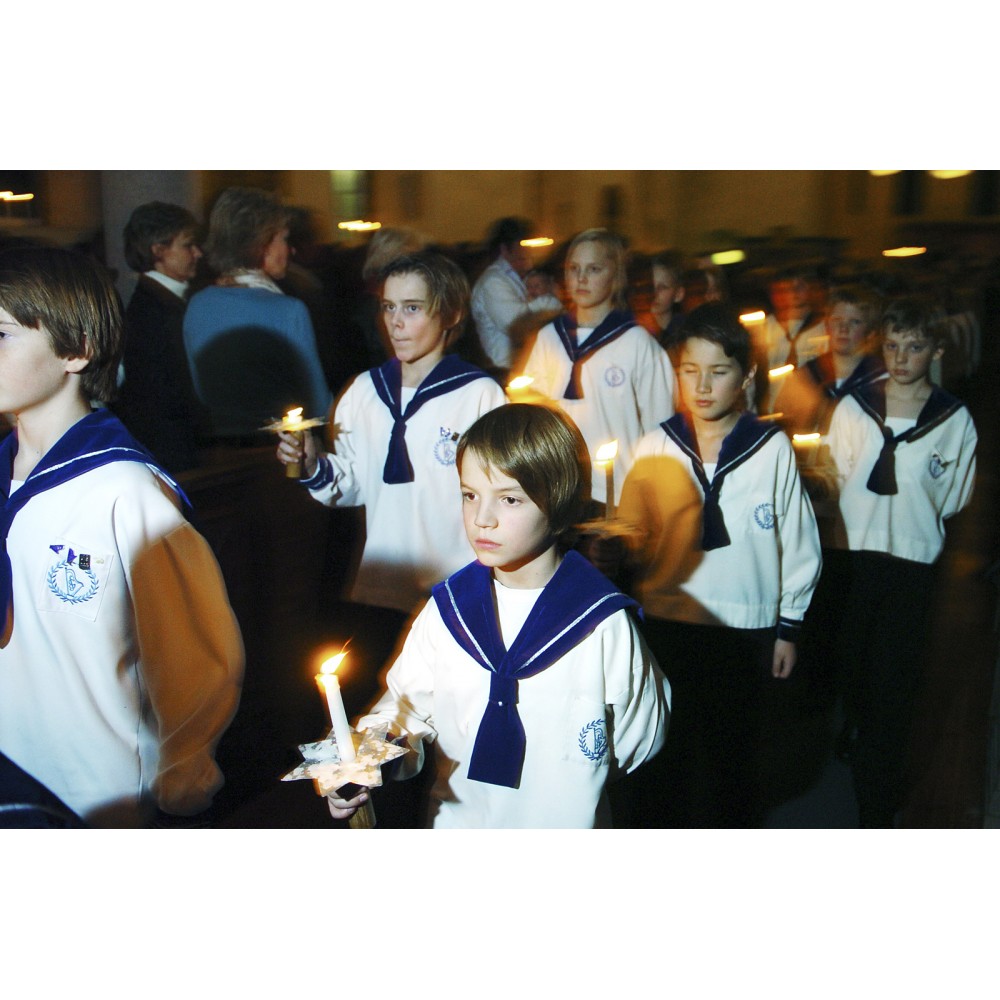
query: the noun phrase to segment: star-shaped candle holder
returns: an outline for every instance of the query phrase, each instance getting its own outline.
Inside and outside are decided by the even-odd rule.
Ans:
[[[302,418],[303,410],[301,406],[288,411],[283,418],[266,425],[261,430],[277,433],[283,431],[296,434],[301,445],[306,430],[326,424],[326,420],[321,418]],[[301,470],[299,462],[285,464],[286,478],[301,478]]]
[[[342,761],[333,729],[331,729],[326,739],[298,746],[304,762],[282,777],[282,781],[313,779],[318,795],[326,796],[351,783],[369,788],[382,786],[381,766],[409,752],[409,748],[396,745],[387,739],[388,724],[381,723],[361,733],[350,730],[356,753],[354,761]],[[370,798],[349,820],[351,828],[367,828],[376,825]]]

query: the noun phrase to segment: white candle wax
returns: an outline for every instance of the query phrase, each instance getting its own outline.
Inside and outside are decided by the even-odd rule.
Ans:
[[[319,674],[318,678],[325,692],[333,730],[342,762],[352,761],[356,759],[356,754],[349,724],[346,715],[338,679],[333,672]]]

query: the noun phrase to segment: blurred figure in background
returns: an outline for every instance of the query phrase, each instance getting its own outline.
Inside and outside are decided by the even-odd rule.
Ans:
[[[619,469],[631,466],[633,448],[640,438],[673,413],[676,379],[668,355],[634,319],[626,304],[626,248],[621,238],[604,229],[590,229],[576,236],[570,245],[565,266],[565,289],[573,304],[572,313],[562,313],[541,330],[524,364],[522,373],[534,379],[530,389],[559,406],[580,429],[591,457],[600,446],[617,440]],[[607,477],[596,464],[592,471],[592,497],[598,504],[615,503],[617,496],[607,497]],[[622,477],[618,477],[614,492],[620,493]]]
[[[683,313],[689,313],[699,306],[707,302],[725,302],[729,300],[729,292],[724,273],[720,267],[711,263],[709,258],[696,261],[684,271],[682,282],[685,290],[683,302]]]
[[[684,317],[681,305],[685,297],[684,270],[680,256],[673,252],[665,251],[654,256],[651,261],[652,283],[652,297],[650,313],[652,322],[650,331],[657,339],[661,346],[669,352],[677,346],[680,330],[683,325]]]
[[[762,414],[776,413],[780,408],[778,400],[786,380],[786,375],[771,373],[790,364],[793,370],[827,350],[827,338],[822,314],[813,310],[814,289],[810,286],[811,270],[801,265],[790,265],[775,272],[767,285],[771,307],[762,324],[755,326],[754,335],[758,372],[755,388],[758,412]]]
[[[829,349],[799,367],[784,379],[781,393],[783,424],[790,433],[827,433],[835,404],[860,385],[885,376],[886,372],[877,344],[881,307],[880,297],[873,291],[862,286],[846,286],[835,290],[831,295],[829,312],[824,321]]]
[[[834,289],[825,323],[830,349],[787,375],[781,392],[782,425],[790,435],[818,435],[795,443],[795,452],[802,481],[813,502],[822,547],[823,563],[821,575],[803,628],[802,654],[809,667],[809,683],[814,698],[821,705],[832,705],[835,696],[836,648],[850,580],[848,553],[836,546],[833,537],[838,518],[835,469],[831,463],[826,439],[833,413],[840,400],[856,389],[886,376],[878,341],[882,303],[879,294],[861,284]]]
[[[504,382],[523,339],[517,322],[532,313],[561,311],[562,306],[550,287],[546,290],[540,276],[536,283],[538,294],[532,296],[523,280],[531,268],[530,253],[521,243],[532,235],[530,222],[513,216],[496,221],[489,234],[489,249],[491,261],[472,289],[471,312],[482,347],[487,357],[492,374]]]
[[[285,279],[290,255],[288,214],[273,195],[254,188],[229,188],[220,195],[210,214],[207,248],[209,262],[219,276],[216,284],[193,295],[184,319],[184,338],[196,392],[209,412],[212,434],[223,443],[270,443],[260,436],[260,428],[283,415],[290,407],[302,406],[307,417],[326,416],[333,398],[326,382],[308,309],[300,300],[284,294],[276,282]]]
[[[156,200],[135,208],[123,232],[125,260],[139,278],[125,313],[124,378],[114,410],[137,439],[174,475],[198,466],[198,439],[203,419],[194,389],[184,347],[182,327],[190,282],[195,278],[202,253],[198,240],[198,223],[188,209]]]
[[[930,381],[931,365],[942,358],[947,335],[942,312],[915,297],[891,302],[882,316],[882,347],[888,378],[860,385],[836,407],[830,426],[829,443],[840,486],[837,545],[851,552],[851,588],[847,598],[839,652],[845,675],[845,729],[839,744],[840,754],[851,761],[861,827],[891,827],[906,799],[906,752],[914,704],[919,687],[934,588],[934,567],[945,545],[945,521],[966,507],[972,497],[976,468],[977,433],[968,409],[959,399]]]

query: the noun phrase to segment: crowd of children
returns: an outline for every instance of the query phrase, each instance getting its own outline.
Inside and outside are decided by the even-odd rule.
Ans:
[[[530,402],[509,402],[502,385],[454,352],[471,308],[468,278],[448,255],[424,250],[389,259],[377,278],[381,321],[392,358],[352,378],[334,405],[328,432],[280,435],[277,459],[301,467],[301,485],[322,505],[364,508],[365,543],[350,598],[386,666],[385,691],[356,726],[383,724],[409,749],[394,776],[433,770],[426,821],[436,827],[593,827],[625,818],[653,826],[755,826],[763,820],[758,775],[763,701],[770,686],[785,684],[799,662],[840,691],[862,826],[891,826],[905,797],[904,766],[933,567],[944,545],[944,521],[969,503],[975,475],[976,430],[964,404],[930,380],[946,342],[939,315],[917,299],[884,303],[865,287],[834,290],[821,319],[809,310],[798,271],[776,275],[765,340],[749,331],[723,293],[695,292],[698,276],[669,253],[652,258],[650,329],[637,324],[629,304],[625,241],[606,230],[586,230],[569,243],[564,262],[565,311],[537,332],[510,372],[530,378]],[[243,647],[209,546],[190,526],[183,490],[108,411],[121,351],[122,321],[107,275],[73,252],[19,247],[0,260],[0,407],[17,421],[1,448],[0,485],[4,507],[7,624],[0,652],[0,750],[93,825],[137,825],[206,808],[221,780],[212,753],[237,704]],[[333,818],[347,819],[368,797],[344,792],[328,799]],[[760,395],[760,371],[791,363],[795,376]],[[616,476],[606,475],[593,456],[608,442],[617,442]],[[172,252],[172,231],[154,243],[154,268]],[[82,734],[79,752],[59,752],[68,728]],[[625,790],[615,817],[608,789],[617,780]],[[816,433],[821,444],[793,445],[792,434]],[[189,218],[177,231],[191,244]]]

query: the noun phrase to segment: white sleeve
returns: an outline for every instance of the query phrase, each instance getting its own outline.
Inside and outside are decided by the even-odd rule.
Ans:
[[[605,665],[607,696],[611,711],[612,736],[611,740],[617,769],[625,773],[633,771],[660,750],[665,739],[670,709],[670,686],[630,615],[623,609],[607,620],[607,627],[600,630],[602,661]]]
[[[364,491],[356,473],[358,449],[376,450],[384,445],[370,440],[363,423],[363,414],[359,411],[357,379],[371,377],[363,373],[350,383],[335,407],[331,424],[332,452],[320,453],[317,470],[312,478],[304,482],[313,498],[327,506],[362,506],[365,502]]]
[[[851,397],[845,397],[835,407],[828,432],[827,440],[830,456],[836,468],[838,485],[842,486],[849,477],[858,461],[861,444],[860,433],[860,423],[863,416],[857,403]]]
[[[491,275],[482,288],[482,294],[478,298],[477,304],[495,326],[505,334],[509,332],[511,325],[521,316],[532,308],[520,294],[512,283],[499,275]]]
[[[962,438],[950,489],[942,504],[942,518],[948,518],[955,515],[967,506],[972,497],[977,465],[976,459],[978,436],[967,409],[964,413],[966,425]]]
[[[446,634],[434,601],[430,599],[416,617],[399,654],[386,676],[386,691],[369,712],[358,720],[355,728],[361,732],[378,723],[388,723],[390,732],[406,736],[411,753],[402,758],[394,777],[402,779],[410,777],[421,770],[424,760],[424,742],[433,743],[437,737],[433,716],[434,690],[434,673],[431,667],[440,655],[447,655],[447,651],[441,651],[438,639]]]
[[[153,508],[133,503],[115,505],[115,530],[123,560],[127,560],[140,658],[140,670],[157,726],[159,741],[159,764],[153,787],[160,809],[176,815],[193,815],[208,808],[223,779],[214,759],[215,747],[236,712],[244,665],[244,652],[240,631],[229,602],[221,571],[207,542],[188,522],[181,521],[167,533],[147,530],[158,516]]]
[[[781,594],[779,606],[778,637],[796,642],[798,632],[818,581],[822,562],[820,541],[812,504],[802,485],[791,444],[784,435],[775,435],[780,444],[776,477],[776,502],[780,497],[781,509],[776,520],[780,565]]]
[[[648,333],[642,331],[644,339],[640,340],[639,357],[635,394],[641,426],[644,434],[652,431],[675,413],[676,377],[668,352]]]

